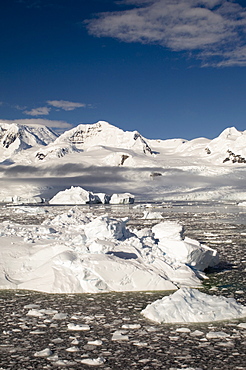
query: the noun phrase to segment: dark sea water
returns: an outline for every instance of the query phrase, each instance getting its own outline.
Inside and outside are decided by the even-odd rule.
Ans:
[[[0,369],[18,370],[33,369],[84,369],[95,368],[116,370],[121,369],[212,369],[246,369],[246,328],[240,327],[240,323],[245,323],[246,319],[200,324],[156,324],[144,318],[140,312],[148,304],[171,292],[151,292],[88,294],[50,294],[28,291],[13,291],[0,291]],[[246,222],[245,211],[237,206],[228,204],[186,203],[156,204],[154,211],[160,211],[165,219],[179,221],[185,226],[185,235],[204,243],[219,251],[221,264],[207,271],[207,278],[204,282],[203,291],[210,294],[236,298],[238,302],[246,305]],[[156,220],[142,220],[142,209],[130,207],[112,207],[107,209],[113,216],[129,216],[129,227],[141,227],[156,223]],[[33,216],[14,214],[9,208],[0,210],[0,219],[12,219],[19,222],[28,223],[30,218],[38,224],[48,215]],[[89,325],[85,331],[69,330],[68,324],[72,323],[78,325]],[[86,365],[83,361],[91,360],[101,358],[101,365]],[[43,310],[43,316],[31,316],[27,313],[34,309]],[[54,207],[48,211],[52,214],[61,213],[64,209]],[[102,213],[106,210],[101,207],[93,207],[90,212]],[[47,350],[43,356],[41,350]]]

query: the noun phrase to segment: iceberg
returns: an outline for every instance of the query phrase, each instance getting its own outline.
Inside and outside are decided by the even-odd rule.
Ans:
[[[197,287],[201,286],[200,274],[178,258],[180,251],[178,247],[175,252],[163,251],[161,242],[156,239],[151,229],[132,230],[127,227],[127,218],[119,219],[110,217],[106,214],[96,217],[87,213],[85,214],[81,208],[74,207],[68,211],[53,218],[45,220],[41,225],[22,225],[7,221],[2,222],[0,234],[2,243],[0,251],[0,289],[26,289],[54,293],[92,293],[116,291],[176,290],[180,287]],[[181,227],[178,223],[161,223],[153,228],[158,235],[168,235],[172,244],[171,237],[177,236]],[[197,252],[193,254],[193,260],[196,266],[196,257],[199,262],[199,266],[205,266],[216,263],[213,259],[209,260],[200,245],[194,241],[192,245],[193,249],[197,248]],[[168,238],[164,241],[168,244]]]
[[[110,204],[133,204],[134,202],[134,196],[132,194],[128,193],[124,193],[122,194],[113,194],[110,199]]]
[[[126,193],[114,194],[110,196],[104,193],[94,193],[86,190],[81,187],[76,187],[72,186],[70,189],[66,189],[57,193],[54,197],[50,199],[49,204],[58,205],[68,205],[91,204],[130,204],[134,203],[134,197],[132,194]]]
[[[95,203],[95,198],[92,193],[91,193],[80,187],[75,187],[73,186],[69,189],[67,189],[63,191],[58,192],[49,202],[50,204],[54,204],[58,205],[65,204],[69,205],[82,204]]]
[[[226,298],[222,296],[213,296],[203,293],[196,289],[182,288],[174,293],[150,304],[143,310],[141,312],[146,318],[159,323],[184,323],[207,322],[227,320],[246,317],[246,307],[236,302],[236,300],[232,298]]]
[[[165,221],[156,225],[152,229],[154,235],[158,240],[158,245],[161,250],[167,255],[175,260],[184,264],[187,264],[193,268],[202,271],[209,266],[214,266],[219,263],[219,258],[217,252],[213,249],[190,238],[184,237],[184,228],[180,225],[178,223]]]

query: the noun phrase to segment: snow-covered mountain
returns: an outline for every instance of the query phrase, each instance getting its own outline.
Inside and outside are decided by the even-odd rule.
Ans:
[[[154,166],[163,163],[163,158],[177,161],[186,159],[186,164],[194,164],[197,160],[201,165],[201,161],[205,164],[246,164],[246,131],[238,131],[235,127],[227,128],[216,138],[212,140],[204,138],[199,138],[188,141],[183,139],[155,140],[148,140],[136,131],[124,131],[104,121],[100,121],[94,124],[81,124],[74,128],[66,131],[59,136],[46,126],[27,126],[15,124],[0,123],[0,159],[11,159],[15,154],[32,149],[28,157],[29,161],[54,159],[61,158],[70,154],[75,154],[79,155],[79,162],[83,161],[84,157],[86,165],[88,162],[88,156],[96,156],[98,160],[97,164],[104,164],[115,166],[121,165],[139,167],[146,165]],[[22,162],[24,156],[19,156]],[[15,158],[15,162],[18,163],[18,157]]]
[[[224,130],[218,137],[214,139],[209,143],[205,149],[208,155],[220,157],[222,154],[223,163],[229,162],[232,163],[246,163],[246,131],[238,131],[235,127],[231,127]]]
[[[104,121],[100,121],[94,124],[81,124],[74,128],[65,132],[60,136],[50,145],[37,152],[36,157],[42,160],[47,157],[61,157],[67,154],[87,150],[99,146],[122,149],[129,149],[146,154],[153,154],[145,139],[136,131],[132,132],[126,132]]]
[[[0,124],[0,200],[15,196],[22,197],[24,192],[34,196],[52,197],[59,191],[64,190],[72,186],[80,186],[91,192],[103,192],[108,194],[126,192],[134,194],[139,198],[164,199],[236,199],[240,201],[246,200],[245,182],[246,178],[246,131],[239,131],[234,127],[225,129],[216,139],[198,138],[190,141],[182,139],[156,140],[148,140],[136,131],[124,131],[104,121],[100,121],[93,124],[81,124],[65,132],[59,136],[46,127],[28,126],[13,124]]]
[[[12,124],[0,122],[0,160],[11,157],[15,154],[24,150],[37,146],[45,146],[54,141],[58,137],[52,130],[47,127],[43,126],[31,126],[21,125],[13,123]]]

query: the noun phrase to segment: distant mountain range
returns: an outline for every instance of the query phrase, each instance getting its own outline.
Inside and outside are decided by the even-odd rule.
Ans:
[[[81,124],[74,128],[66,131],[59,136],[48,127],[40,126],[27,126],[15,124],[0,123],[0,200],[15,196],[23,196],[26,192],[32,196],[43,196],[47,198],[53,197],[58,191],[67,189],[71,186],[82,186],[89,191],[110,193],[129,192],[139,196],[162,199],[236,199],[242,200],[246,199],[245,185],[246,175],[246,131],[239,131],[233,127],[225,129],[216,139],[198,138],[190,141],[178,138],[165,140],[152,140],[145,138],[136,131],[125,131],[103,121],[92,124]]]
[[[142,166],[143,156],[146,156],[145,161],[149,162],[150,166],[154,162],[158,163],[160,158],[164,155],[175,158],[186,158],[186,162],[193,164],[199,159],[199,165],[201,162],[216,164],[246,164],[246,131],[239,131],[234,127],[225,129],[218,137],[212,140],[201,138],[194,139],[190,141],[179,139],[157,140],[148,140],[136,131],[124,131],[104,121],[100,121],[94,124],[81,124],[74,128],[66,131],[59,136],[49,128],[44,126],[29,126],[14,124],[0,123],[0,163],[7,160],[11,163],[17,163],[28,157],[28,162],[46,161],[50,159],[59,159],[70,154],[77,154],[81,163],[84,156],[88,164],[88,153],[97,151],[97,158],[101,148],[101,157],[98,164],[102,161],[108,165],[129,166],[138,167],[137,157],[142,156],[142,161],[139,157],[139,165]]]

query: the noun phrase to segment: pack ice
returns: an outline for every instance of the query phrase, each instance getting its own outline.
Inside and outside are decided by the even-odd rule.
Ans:
[[[141,312],[146,318],[159,323],[166,323],[199,322],[207,322],[242,318],[246,316],[246,307],[236,302],[235,298],[226,298],[222,296],[213,296],[200,292],[199,290],[187,288],[181,288],[174,293],[150,304]]]
[[[131,230],[127,227],[127,219],[118,219],[110,217],[106,214],[96,217],[84,212],[76,206],[50,220],[44,221],[42,225],[21,225],[6,221],[2,222],[0,232],[1,239],[0,258],[0,289],[27,289],[55,293],[67,293],[121,291],[175,290],[181,286],[196,287],[200,286],[199,271],[218,263],[218,256],[215,250],[209,248],[195,241],[184,237],[182,226],[172,222],[161,222],[151,229]]]

